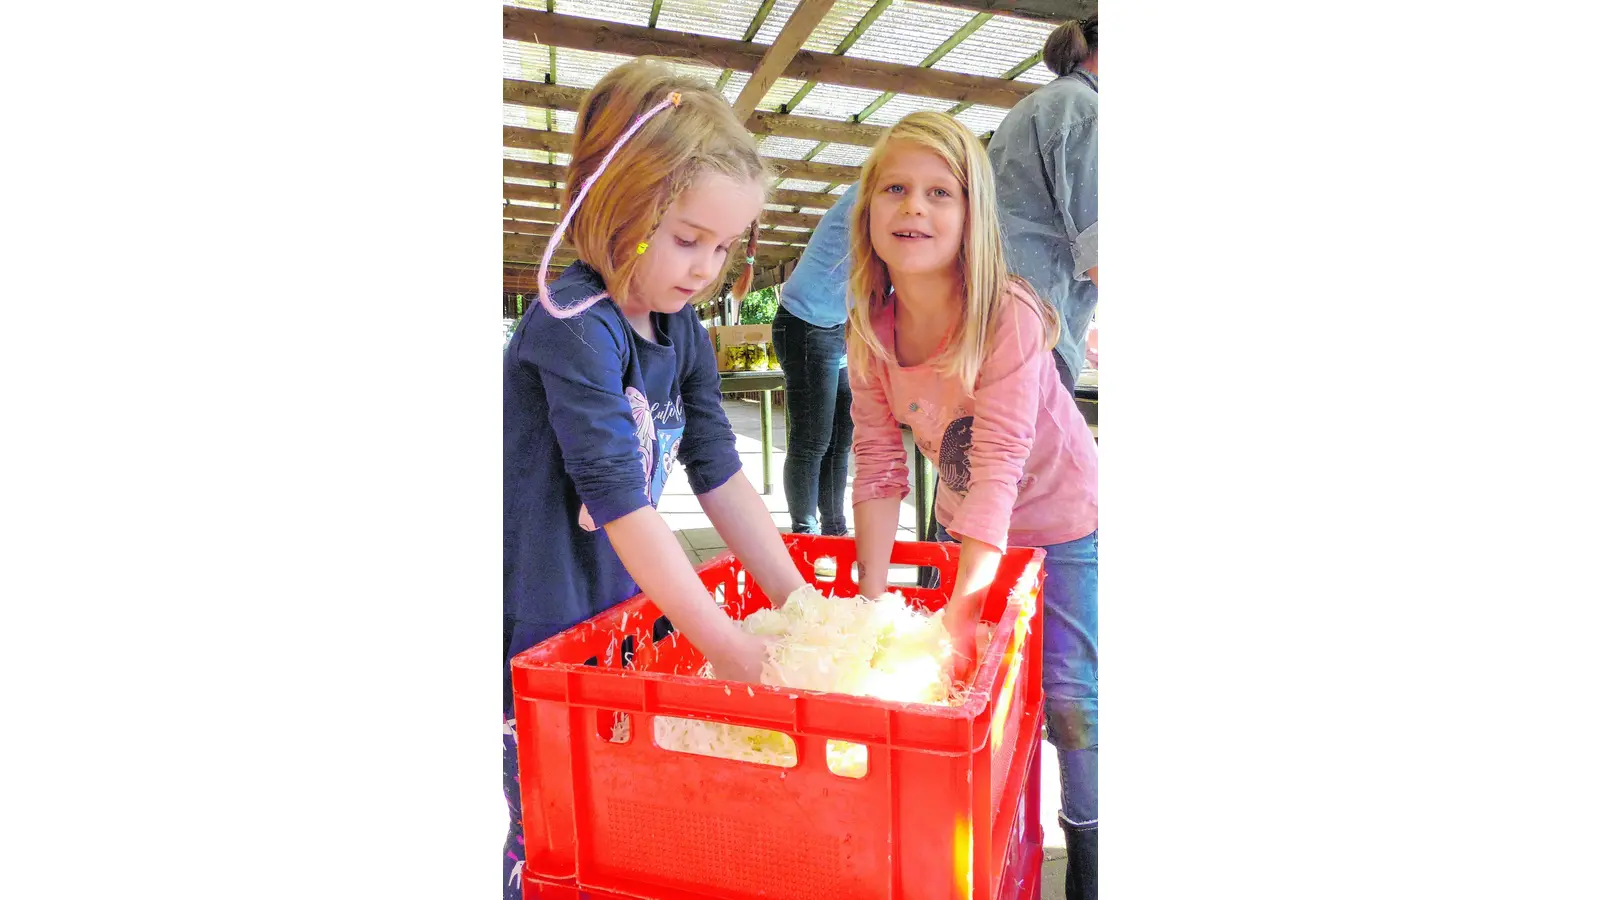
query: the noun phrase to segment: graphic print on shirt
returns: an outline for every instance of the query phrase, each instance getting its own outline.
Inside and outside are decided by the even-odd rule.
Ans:
[[[972,432],[974,417],[969,415],[952,421],[945,431],[939,453],[939,478],[954,491],[964,496],[969,488],[970,478],[970,449],[972,445]]]
[[[643,393],[630,385],[624,389],[635,427],[635,434],[639,442],[639,458],[645,475],[647,500],[653,508],[658,504],[672,470],[677,448],[684,431],[681,396],[666,407],[666,416],[675,415],[676,421],[669,425],[665,423],[658,430],[655,421],[659,414],[653,416],[651,405]],[[598,530],[585,505],[580,505],[578,523],[583,530],[592,532]]]
[[[629,386],[624,389],[624,394],[628,401],[635,428],[636,437],[639,442],[639,453],[645,475],[646,491],[650,493],[654,458],[652,452],[655,435],[655,428],[648,398],[635,387]]]

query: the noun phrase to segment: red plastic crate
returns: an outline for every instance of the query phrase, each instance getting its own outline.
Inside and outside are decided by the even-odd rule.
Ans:
[[[947,900],[1005,900],[1037,897],[1040,841],[1037,754],[1042,718],[1042,624],[1037,615],[1043,551],[1019,547],[1005,552],[980,617],[994,629],[964,705],[940,707],[697,678],[703,659],[642,594],[519,655],[511,662],[526,847],[525,896],[557,900],[579,897],[657,900]],[[657,714],[774,730],[792,737],[798,764],[784,768],[664,750],[652,740]],[[853,539],[785,534],[784,540],[802,573],[827,592],[855,593]],[[941,543],[896,543],[891,563],[936,567],[943,589],[892,586],[929,612],[942,608],[955,577],[959,546]],[[729,553],[701,566],[701,579],[735,619],[772,604]],[[869,771],[860,779],[836,775],[825,764],[829,739],[866,745]],[[814,577],[814,562],[824,556],[836,559],[837,579],[826,582]],[[631,736],[624,744],[610,740],[619,716],[628,716]]]

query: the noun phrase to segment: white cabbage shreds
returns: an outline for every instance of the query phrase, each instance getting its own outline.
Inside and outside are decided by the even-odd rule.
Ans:
[[[950,643],[942,622],[943,610],[931,616],[909,606],[898,593],[877,598],[824,596],[811,584],[796,590],[780,609],[763,609],[749,615],[741,624],[745,631],[775,639],[761,678],[764,685],[841,693],[895,701],[945,705],[962,699],[953,696],[949,677]],[[654,729],[657,745],[673,750],[787,767],[797,764],[793,742],[787,735],[765,730],[657,716]],[[831,740],[827,749],[829,767],[839,774],[860,778],[866,771],[865,747]],[[701,675],[716,677],[708,664]]]

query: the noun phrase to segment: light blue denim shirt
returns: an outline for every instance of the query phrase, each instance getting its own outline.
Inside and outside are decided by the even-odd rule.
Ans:
[[[1077,69],[1035,90],[1016,105],[996,129],[988,150],[995,171],[999,212],[1007,261],[1012,272],[1026,278],[1042,298],[1052,301],[1062,317],[1062,335],[1057,348],[1076,379],[1084,363],[1087,329],[1097,303],[1097,289],[1085,272],[1098,265],[1098,89],[1096,75]]]
[[[847,320],[847,290],[849,278],[849,244],[851,213],[859,187],[853,183],[823,216],[811,235],[793,273],[780,291],[780,304],[791,314],[817,327],[830,328],[841,325]]]

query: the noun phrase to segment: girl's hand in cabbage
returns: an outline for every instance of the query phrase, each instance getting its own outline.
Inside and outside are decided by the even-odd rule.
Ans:
[[[951,641],[951,683],[966,683],[976,671],[976,662],[979,654],[976,616],[958,614],[952,615],[947,613],[943,622]]]
[[[773,639],[739,630],[726,646],[707,651],[705,655],[718,679],[759,684],[764,666],[768,658]]]

